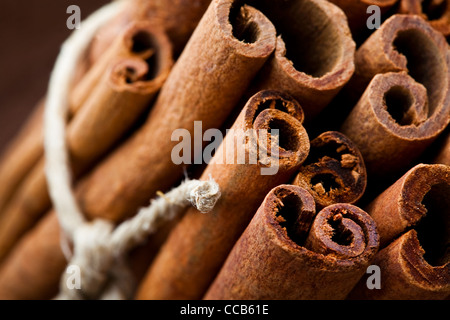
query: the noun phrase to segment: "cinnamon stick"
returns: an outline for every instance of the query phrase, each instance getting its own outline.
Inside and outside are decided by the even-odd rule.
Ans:
[[[399,13],[410,14],[418,15],[429,21],[430,25],[445,36],[447,37],[450,36],[450,5],[449,1],[445,0],[433,0],[429,1],[419,0],[401,0],[398,11]]]
[[[220,187],[222,196],[211,213],[204,215],[199,214],[197,210],[189,209],[181,220],[175,227],[152,264],[147,275],[141,284],[137,296],[140,299],[197,299],[201,298],[219,270],[231,249],[251,219],[258,206],[269,190],[280,183],[287,182],[305,159],[309,151],[309,139],[301,123],[303,119],[298,103],[288,96],[274,91],[261,91],[252,97],[243,109],[211,161],[203,173],[201,179],[213,177]],[[245,159],[250,159],[265,143],[251,138],[246,140],[243,132],[252,128],[256,130],[265,129],[279,129],[280,136],[278,169],[274,174],[263,175],[261,171],[264,158],[258,157],[258,163],[252,163],[248,161],[244,164],[238,164],[235,160],[230,163],[229,158],[236,159],[237,154],[229,143],[235,141],[238,146],[245,144]],[[273,166],[274,155],[268,156]],[[183,256],[180,260],[179,252],[183,252]]]
[[[97,63],[105,65],[109,59],[104,56],[115,40],[126,28],[130,22],[150,19],[168,33],[175,51],[179,53],[183,47],[209,4],[210,0],[183,1],[175,0],[170,1],[140,0],[127,0],[129,4],[124,12],[98,32],[83,63],[77,72],[77,79],[83,79],[87,70]],[[29,147],[30,141],[41,136],[43,132],[38,128],[34,129],[24,129],[28,142],[21,142],[23,138],[19,138],[1,162],[1,168],[7,168],[7,170],[2,169],[1,174],[0,211],[13,192],[15,188],[42,154],[42,139],[33,142],[33,146]],[[83,99],[87,97],[91,89],[95,86],[93,81],[89,82],[85,80],[86,84],[84,90],[78,89],[79,93],[74,95],[69,114],[73,115],[82,104]],[[105,69],[99,68],[100,74]],[[42,127],[41,122],[35,127]],[[6,157],[13,160],[8,161]]]
[[[367,183],[367,176],[364,161],[359,150],[353,142],[341,133],[334,131],[329,131],[321,134],[311,141],[311,149],[308,157],[300,168],[298,173],[294,179],[293,184],[302,187],[312,194],[318,210],[335,203],[348,203],[353,204],[357,202],[364,193]]]
[[[99,83],[104,77],[104,75],[118,59],[131,57],[144,59],[151,59],[152,54],[158,45],[157,41],[152,34],[154,28],[156,33],[162,33],[163,31],[159,26],[147,21],[142,21],[138,22],[131,22],[118,34],[99,60],[95,62],[74,88],[70,98],[70,104],[69,113],[72,117],[85,103]],[[164,47],[168,45],[172,48],[168,40],[165,39]],[[171,56],[171,52],[167,53]]]
[[[30,169],[39,159],[43,151],[43,129],[42,125],[43,119],[43,114],[45,101],[43,100],[37,105],[35,110],[24,125],[15,139],[10,144],[3,154],[0,160],[0,218],[3,214],[3,210]]]
[[[168,35],[174,48],[174,56],[178,57],[212,0],[198,0],[194,1],[188,0],[167,0],[163,1],[155,0],[127,0],[129,2],[125,10],[106,26],[99,31],[91,45],[88,55],[91,64],[103,59],[103,54],[113,41],[116,36],[132,21],[148,20],[154,23],[161,27]]]
[[[443,165],[427,165],[421,164],[412,168],[400,179],[375,199],[366,209],[377,223],[377,228],[380,234],[381,246],[385,248],[377,254],[373,263],[381,268],[381,290],[370,290],[361,282],[349,297],[355,299],[445,299],[450,293],[450,253],[449,249],[450,239],[450,222],[448,209],[450,204],[450,167]]]
[[[183,168],[174,164],[171,160],[171,152],[176,143],[170,141],[172,133],[175,129],[186,129],[193,135],[194,120],[202,120],[203,129],[219,127],[247,87],[253,77],[274,49],[276,38],[275,30],[272,24],[258,11],[248,6],[231,11],[232,1],[220,0],[212,3],[171,72],[159,94],[146,123],[128,140],[111,154],[76,186],[76,192],[80,207],[88,218],[103,218],[118,222],[136,213],[138,208],[146,204],[158,191],[170,188],[183,174]],[[15,257],[4,261],[5,268],[21,274],[24,261],[19,258],[26,253],[23,245],[12,252]],[[63,268],[47,266],[45,261],[36,259],[36,270],[45,269],[49,278],[47,284],[51,287],[63,272]],[[43,287],[20,288],[26,292],[23,297],[36,295],[40,290],[47,292],[43,281]],[[8,286],[23,287],[26,283],[16,282],[17,277],[5,277],[5,282],[11,281]],[[60,238],[40,233],[35,237],[53,237],[44,241],[53,242],[56,248]],[[32,254],[45,256],[49,253],[37,250]],[[29,236],[27,243],[36,240]],[[39,277],[39,270],[34,276]]]
[[[355,60],[356,69],[351,88],[358,92],[368,80],[370,83],[357,104],[343,124],[341,131],[357,144],[363,156],[369,173],[382,177],[394,174],[417,158],[428,145],[443,131],[450,121],[449,91],[449,67],[450,57],[447,44],[443,36],[432,28],[419,16],[394,15],[385,22],[357,51]]]
[[[406,72],[414,78],[414,80],[424,85],[428,92],[430,112],[439,109],[439,105],[445,103],[448,90],[448,76],[449,54],[447,48],[448,44],[443,36],[429,25],[424,19],[418,16],[397,14],[387,19],[357,50],[355,56],[355,72],[349,84],[350,89],[358,96],[363,92],[370,81],[377,74],[391,72]]]
[[[101,217],[113,220],[120,220],[133,214],[160,190],[166,190],[176,183],[183,175],[183,166],[171,162],[172,149],[179,143],[170,140],[174,130],[187,130],[192,136],[194,132],[194,121],[202,121],[202,130],[220,127],[240,98],[255,74],[273,51],[275,44],[275,31],[273,25],[258,11],[248,6],[232,8],[233,0],[220,0],[212,3],[170,74],[159,95],[145,124],[123,145],[106,159],[87,177],[82,181],[77,189],[77,194],[82,211],[89,217]],[[193,158],[197,157],[199,152],[193,149]]]
[[[165,34],[154,26],[146,22],[141,22],[132,25],[125,35],[126,39],[131,39],[138,35],[142,38],[146,37],[148,50],[153,50],[153,54],[149,56],[146,61],[140,58],[125,58],[114,60],[83,105],[72,120],[68,127],[67,138],[73,172],[77,177],[90,165],[118,141],[144,111],[165,81],[172,65],[171,48],[169,41]],[[5,210],[0,221],[0,261],[6,255],[20,237],[49,209],[51,204],[48,193],[44,169],[44,158],[33,169],[24,181]]]
[[[348,299],[405,300],[442,300],[447,298],[450,292],[450,270],[448,262],[443,265],[435,266],[430,265],[423,257],[424,252],[418,240],[416,231],[413,229],[402,235],[392,243],[378,253],[372,263],[380,268],[381,289],[373,290],[368,290],[365,281],[361,281],[354,289],[349,296]]]
[[[315,216],[315,207],[313,199],[307,191],[297,186],[281,185],[271,190],[264,200],[251,222],[231,252],[217,277],[205,296],[206,299],[344,299],[363,274],[378,249],[378,238],[375,223],[366,212],[350,204],[336,204],[326,207]]]
[[[429,192],[432,197],[432,192],[437,193],[433,188],[441,188],[448,191],[448,186],[450,183],[450,167],[438,164],[434,165],[427,165],[421,164],[413,167],[398,180],[375,199],[371,203],[366,209],[376,222],[381,241],[381,246],[384,247],[406,230],[416,225],[427,215],[432,215],[439,214],[440,210],[444,216],[447,208],[444,204],[445,196],[443,195],[440,206],[441,207],[433,208],[435,211],[427,213],[427,209],[423,202]]]
[[[354,61],[355,45],[348,27],[345,15],[338,7],[326,1],[318,0],[306,1],[256,1],[255,6],[268,16],[275,26],[278,34],[276,51],[273,56],[264,67],[254,85],[253,93],[263,89],[272,89],[286,92],[295,98],[301,105],[305,113],[306,121],[310,121],[314,117],[326,106],[350,79],[354,71]]]

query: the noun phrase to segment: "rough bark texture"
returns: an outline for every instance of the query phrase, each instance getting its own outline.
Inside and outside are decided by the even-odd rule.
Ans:
[[[253,77],[274,49],[275,41],[275,31],[272,24],[260,13],[251,7],[243,7],[237,16],[243,17],[230,22],[230,10],[232,1],[214,1],[203,18],[170,74],[159,95],[144,125],[125,143],[100,164],[92,173],[82,181],[77,189],[77,195],[83,212],[89,217],[100,217],[116,220],[135,214],[138,208],[146,204],[158,190],[167,190],[183,176],[183,166],[175,164],[171,159],[172,149],[179,143],[170,140],[174,130],[187,130],[193,137],[194,131],[194,121],[202,121],[202,130],[220,127],[238,101]],[[251,35],[250,42],[241,41],[233,36],[233,32],[237,33],[246,31]],[[198,151],[193,157],[198,156]]]
[[[348,203],[353,204],[357,202],[364,193],[367,183],[367,178],[364,160],[355,144],[343,134],[335,131],[327,131],[312,140],[310,154],[301,167],[293,182],[293,184],[308,190],[314,198],[318,210],[335,203]]]
[[[301,124],[303,117],[297,102],[282,94],[270,91],[261,91],[249,100],[202,175],[201,179],[209,179],[210,175],[219,184],[222,195],[212,212],[202,216],[196,209],[189,209],[181,221],[174,229],[150,268],[145,280],[141,284],[137,297],[141,299],[200,299],[216,275],[234,244],[248,224],[267,192],[276,185],[288,182],[309,153],[309,140],[305,130]],[[280,142],[278,151],[279,159],[277,164],[274,154],[264,157],[257,151],[266,146],[264,136],[246,138],[244,130],[253,129],[258,130],[279,129]],[[257,159],[253,164],[248,160],[243,164],[237,163],[237,154],[233,142],[239,147],[244,146],[246,159]],[[262,171],[269,161],[271,166],[278,165],[277,171],[267,174]]]
[[[434,0],[430,1],[418,0],[400,0],[399,13],[410,14],[418,15],[429,21],[430,25],[445,36],[450,36],[450,2],[447,0]]]
[[[153,25],[146,22],[132,24],[117,41],[117,45],[113,46],[111,54],[117,60],[112,59],[110,64],[104,66],[106,70],[94,87],[73,118],[68,127],[67,136],[67,142],[71,160],[72,171],[77,176],[115,145],[132,126],[147,108],[162,86],[168,75],[173,63],[172,58],[172,49],[167,36]],[[5,257],[20,237],[50,208],[51,204],[48,193],[44,168],[45,161],[42,157],[39,162],[33,167],[15,193],[9,205],[5,209],[0,220],[0,261]],[[142,48],[141,57],[131,51],[138,45]]]
[[[369,83],[358,103],[343,124],[341,131],[357,144],[364,158],[368,173],[380,177],[394,174],[417,158],[446,127],[450,120],[450,91],[449,87],[450,75],[450,57],[447,44],[444,37],[432,28],[419,16],[394,15],[385,22],[357,51],[355,60],[356,68],[355,74],[349,86],[357,93]]]
[[[336,6],[326,1],[319,0],[279,1],[269,1],[254,1],[255,7],[261,10],[274,24],[278,33],[277,45],[274,55],[263,68],[253,86],[253,92],[265,89],[273,89],[285,92],[294,97],[301,105],[305,113],[305,121],[309,122],[313,118],[323,109],[350,79],[354,70],[354,60],[355,46],[344,13]]]
[[[156,24],[166,31],[173,45],[174,51],[174,56],[178,56],[181,52],[212,0],[128,0],[129,4],[128,8],[114,19],[112,22],[99,31],[91,45],[88,55],[91,63],[98,61],[113,40],[126,26],[130,21],[149,20]]]
[[[365,278],[354,289],[347,298],[352,299],[403,300],[430,300],[445,299],[450,293],[450,263],[439,266],[431,266],[423,257],[424,252],[417,238],[417,234],[415,230],[411,230],[401,236],[377,254],[372,264],[379,266],[381,273],[381,289],[367,289]]]
[[[344,299],[361,277],[378,249],[378,237],[374,221],[363,210],[348,204],[335,204],[324,209],[315,216],[314,200],[306,190],[296,186],[281,185],[273,189],[266,197],[250,224],[234,247],[217,277],[204,298],[209,299]]]
[[[349,296],[352,299],[445,299],[450,293],[450,219],[449,215],[450,197],[450,167],[443,165],[425,165],[421,164],[414,167],[370,204],[366,210],[376,222],[380,236],[382,249],[376,256],[373,264],[380,267],[381,275],[381,289],[367,290],[366,279],[362,279]]]
[[[174,164],[171,160],[172,149],[177,143],[170,140],[174,129],[187,129],[193,136],[195,120],[202,120],[203,130],[220,127],[247,87],[253,77],[275,48],[276,36],[274,27],[259,11],[247,6],[237,11],[237,15],[230,18],[231,1],[223,0],[213,2],[170,74],[162,89],[146,123],[128,140],[111,154],[77,185],[76,190],[78,200],[83,212],[90,218],[105,218],[118,222],[137,212],[138,208],[148,203],[158,190],[167,190],[183,175],[183,166]],[[48,285],[52,286],[64,270],[57,268],[48,270]],[[15,259],[4,262],[13,265],[6,267],[18,273],[28,266],[22,265],[23,260]],[[44,241],[54,242],[56,248],[60,240],[52,234],[47,235],[40,233],[38,237],[53,237]],[[44,289],[36,287],[28,292],[31,296]],[[15,251],[14,255],[20,257],[23,245]],[[50,253],[36,250],[35,255],[45,255]],[[26,284],[12,282],[7,286],[20,286]],[[36,267],[36,277],[40,276],[39,272],[41,265]],[[34,237],[27,237],[27,243],[35,241]],[[16,277],[11,277],[10,281],[15,281]],[[40,259],[37,263],[46,263]],[[251,42],[240,41],[245,39]]]
[[[450,183],[450,167],[438,164],[434,165],[428,165],[420,164],[411,169],[401,178],[370,203],[366,210],[376,222],[381,241],[381,246],[384,247],[397,237],[408,229],[417,225],[427,214],[427,209],[423,202],[425,197],[433,187],[442,185],[442,189],[447,184],[447,190]],[[442,201],[440,208],[433,208],[438,211],[443,211],[443,215],[448,210]],[[436,214],[435,212],[430,214]]]

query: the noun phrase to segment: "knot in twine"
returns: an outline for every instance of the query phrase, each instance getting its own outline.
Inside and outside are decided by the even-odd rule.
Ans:
[[[158,230],[164,222],[173,218],[191,204],[200,211],[204,213],[211,211],[221,195],[218,184],[211,179],[209,181],[187,180],[166,194],[152,201],[149,207],[140,209],[136,216],[124,222],[114,229],[114,225],[109,221],[98,219],[88,223],[84,223],[73,232],[74,252],[68,266],[77,266],[80,270],[80,288],[72,288],[68,284],[70,275],[66,272],[62,278],[60,288],[61,292],[58,299],[94,299],[102,294],[123,298],[129,298],[133,290],[133,282],[125,262],[125,254],[135,246],[139,244],[151,234]],[[110,279],[109,290],[104,289]],[[111,290],[117,293],[112,295]]]
[[[140,209],[136,216],[122,223],[116,228],[110,221],[98,219],[88,223],[78,205],[73,192],[69,157],[66,140],[66,122],[69,105],[68,98],[77,66],[98,30],[123,10],[126,0],[116,0],[99,9],[84,21],[81,28],[76,30],[63,44],[51,74],[44,116],[44,148],[46,160],[45,170],[49,192],[64,235],[73,242],[73,254],[70,258],[69,266],[78,266],[80,273],[80,288],[69,286],[72,277],[66,272],[61,278],[59,299],[94,299],[98,297],[116,299],[130,297],[132,278],[127,268],[125,256],[130,249],[139,244],[149,235],[154,232],[166,221],[172,219],[191,203],[203,213],[211,210],[220,196],[219,187],[210,177],[210,181],[186,180],[181,185],[151,202],[150,206]],[[62,242],[62,251],[69,256],[67,243]]]

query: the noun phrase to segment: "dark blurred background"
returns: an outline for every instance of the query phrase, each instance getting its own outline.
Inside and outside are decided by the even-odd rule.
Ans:
[[[70,15],[66,13],[67,7],[71,5],[78,5],[81,10],[81,20],[85,19],[92,11],[111,1],[109,0],[0,0],[0,154],[9,142],[16,134],[38,101],[45,95],[50,74],[61,44],[68,37],[72,31],[67,28],[66,22]]]

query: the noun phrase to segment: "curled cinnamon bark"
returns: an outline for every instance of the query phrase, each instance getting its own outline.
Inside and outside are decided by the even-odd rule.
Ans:
[[[321,134],[311,141],[311,149],[308,157],[300,168],[298,173],[292,184],[302,187],[310,192],[314,198],[316,205],[319,210],[334,203],[348,203],[353,204],[357,202],[364,193],[367,183],[366,171],[363,158],[355,144],[343,134],[335,131],[329,131]]]
[[[380,234],[381,246],[385,248],[379,252],[375,258],[374,264],[380,266],[381,276],[381,290],[368,290],[364,283],[360,283],[351,294],[349,298],[364,299],[445,299],[450,293],[450,221],[449,217],[450,195],[450,167],[443,165],[425,165],[421,164],[412,168],[400,179],[375,199],[366,209],[377,223],[377,228]]]
[[[359,148],[364,158],[365,163],[370,174],[375,174],[380,177],[395,173],[419,156],[444,129],[447,124],[449,111],[448,105],[443,105],[428,118],[429,107],[425,88],[416,82],[409,76],[404,73],[388,73],[376,75],[373,79],[358,103],[344,122],[341,129]]]
[[[380,251],[376,256],[372,264],[380,267],[381,289],[368,290],[365,281],[361,281],[349,295],[348,299],[405,300],[442,300],[447,298],[450,292],[450,265],[447,258],[446,264],[436,266],[430,265],[424,258],[424,251],[420,244],[415,230],[411,230],[401,236],[388,246]]]
[[[233,0],[220,0],[212,3],[171,72],[158,97],[145,124],[128,141],[115,151],[87,177],[82,182],[77,190],[78,197],[82,210],[90,217],[101,217],[114,220],[120,220],[133,214],[160,190],[167,190],[183,176],[183,166],[175,164],[171,159],[172,150],[178,143],[170,140],[174,130],[185,130],[194,135],[194,121],[202,121],[202,129],[219,128],[239,100],[254,76],[275,48],[275,29],[268,19],[258,11],[248,6],[232,8]],[[192,148],[194,158],[199,155],[197,149]]]
[[[385,246],[402,233],[408,229],[415,226],[427,215],[441,215],[440,210],[444,216],[448,208],[444,206],[445,196],[450,196],[443,191],[449,191],[450,177],[450,167],[443,165],[426,165],[422,164],[416,166],[411,169],[401,178],[375,199],[372,202],[366,209],[376,222],[381,241],[381,246]],[[434,212],[428,212],[424,203],[429,193],[431,197],[437,198],[439,190],[442,192],[440,207],[433,207]]]
[[[90,165],[112,147],[134,123],[147,107],[164,83],[172,66],[171,46],[168,39],[164,33],[148,23],[135,24],[130,28],[133,32],[126,32],[126,38],[146,37],[149,54],[146,61],[141,58],[123,58],[113,61],[94,88],[80,110],[75,115],[68,127],[67,139],[73,173],[78,176]],[[48,193],[44,169],[44,159],[41,159],[28,174],[5,210],[0,221],[0,260],[6,255],[16,242],[49,208],[51,204]]]
[[[205,299],[344,299],[363,274],[378,249],[378,236],[375,223],[366,212],[350,204],[336,204],[326,207],[315,216],[315,206],[311,195],[305,190],[297,186],[281,185],[271,190],[260,207],[249,225],[232,250],[217,277],[205,295]]]
[[[361,85],[371,80],[363,95],[342,126],[341,131],[357,144],[364,158],[369,173],[381,177],[394,174],[419,156],[426,147],[443,131],[450,121],[450,92],[449,88],[450,74],[449,69],[450,57],[447,44],[443,36],[429,26],[422,18],[415,16],[395,15],[387,20],[361,47],[357,52],[355,78],[351,81],[358,81]],[[395,70],[398,74],[390,73]],[[355,87],[355,93],[359,90]]]
[[[100,30],[91,46],[89,54],[89,60],[93,63],[103,58],[103,53],[110,45],[115,37],[132,21],[138,21],[145,20],[153,22],[165,30],[171,41],[174,51],[174,56],[177,57],[180,53],[208,7],[212,0],[167,0],[163,1],[157,0],[127,0],[129,3],[124,11],[106,26]]]
[[[429,21],[430,25],[445,36],[450,36],[450,4],[448,0],[400,0],[399,13],[412,14],[418,15],[424,18]]]
[[[154,37],[154,33],[162,34],[163,30],[158,26],[147,21],[141,21],[139,22],[132,22],[128,24],[120,34],[116,36],[114,41],[106,50],[102,56],[87,72],[81,79],[74,88],[70,98],[70,108],[69,112],[72,117],[82,107],[102,79],[104,79],[104,75],[118,59],[131,57],[143,59],[153,63],[153,68],[166,64],[166,57],[172,58],[172,52],[161,54],[157,51],[168,48],[172,51],[172,47],[167,38],[161,43],[161,36]],[[141,68],[140,78],[144,75]],[[155,75],[157,70],[151,70]],[[131,72],[135,67],[130,67]],[[121,72],[117,70],[113,73]],[[135,76],[135,80],[140,79]]]
[[[442,104],[446,104],[448,92],[448,78],[449,60],[448,45],[444,37],[436,31],[422,18],[418,16],[397,14],[390,17],[360,46],[355,55],[355,72],[350,86],[358,95],[362,93],[372,78],[377,74],[391,72],[406,72],[418,82],[425,86],[429,99],[430,112],[434,112]]]
[[[336,6],[326,1],[318,0],[298,1],[255,1],[255,6],[263,12],[274,24],[277,30],[277,46],[274,54],[258,76],[258,81],[254,84],[256,92],[262,89],[273,89],[285,92],[294,97],[301,105],[308,121],[319,113],[334,97],[352,76],[354,69],[354,61],[355,44],[350,33],[344,13]]]
[[[201,215],[196,209],[189,209],[181,220],[172,231],[150,268],[147,275],[141,284],[137,297],[141,299],[200,299],[208,288],[234,244],[248,224],[257,208],[269,190],[278,184],[287,182],[305,159],[309,151],[309,139],[301,123],[303,115],[297,102],[288,96],[274,91],[260,91],[249,100],[202,175],[201,179],[208,179],[211,175],[219,185],[222,193],[220,200],[209,214]],[[256,130],[279,129],[278,167],[273,174],[263,174],[262,170],[269,165],[273,166],[276,160],[274,153],[269,154],[268,158],[259,156],[258,150],[266,148],[264,133],[260,134],[258,139],[246,136],[244,131],[252,128]],[[245,143],[245,159],[251,159],[256,153],[259,161],[252,163],[248,160],[244,165],[236,162],[236,155],[229,143],[234,141],[238,147]],[[235,159],[231,164],[229,159]],[[179,252],[184,252],[181,258]],[[273,135],[269,139],[276,139]]]
[[[222,0],[213,2],[169,75],[147,120],[133,136],[111,154],[76,186],[77,199],[83,212],[90,218],[105,218],[117,222],[133,214],[159,191],[169,189],[183,174],[183,166],[175,165],[171,160],[171,152],[176,143],[171,141],[171,135],[175,129],[186,129],[193,134],[195,120],[202,120],[203,129],[219,127],[237,102],[253,77],[275,48],[276,36],[274,27],[260,12],[248,6],[231,11],[232,1]],[[35,241],[34,237],[27,237],[26,242],[14,251],[14,257],[5,261],[5,268],[18,274],[27,269],[22,258],[31,242]],[[60,265],[45,266],[47,261],[36,259],[35,277],[40,277],[40,270],[45,269],[49,277],[47,283],[50,286],[57,282],[63,270]],[[37,295],[39,291],[48,292],[49,289],[43,281],[40,286],[26,288],[27,284],[22,282],[15,282],[18,277],[3,277],[8,286],[15,286],[24,293],[23,298]],[[45,240],[58,246],[60,239],[53,234],[35,233],[35,237],[53,237]],[[46,252],[40,252],[38,248],[34,254],[45,256],[53,254]],[[58,251],[55,256],[62,254]]]

